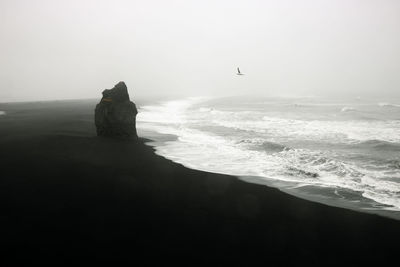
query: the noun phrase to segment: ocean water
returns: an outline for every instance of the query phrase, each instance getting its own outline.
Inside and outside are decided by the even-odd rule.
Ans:
[[[141,107],[138,116],[138,129],[155,132],[162,135],[172,135],[176,137],[166,141],[154,143],[156,153],[191,168],[213,172],[235,175],[246,181],[274,186],[281,190],[298,196],[327,204],[371,212],[380,212],[400,219],[400,101],[369,100],[359,99],[325,99],[316,97],[294,98],[271,98],[233,97],[216,99],[210,98],[189,98],[180,100],[168,101]]]
[[[0,111],[0,116],[3,115],[7,114],[4,112],[6,111]]]

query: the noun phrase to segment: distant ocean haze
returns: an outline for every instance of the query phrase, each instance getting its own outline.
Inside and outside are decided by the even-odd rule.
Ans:
[[[334,100],[314,97],[296,98],[245,98],[190,98],[166,102],[142,107],[138,117],[138,129],[176,136],[176,138],[166,142],[157,142],[156,149],[158,154],[194,169],[246,177],[258,177],[254,181],[266,181],[281,189],[310,193],[310,186],[314,195],[325,195],[335,202],[352,205],[361,209],[383,210],[389,212],[397,213],[400,209],[400,102],[353,99]]]

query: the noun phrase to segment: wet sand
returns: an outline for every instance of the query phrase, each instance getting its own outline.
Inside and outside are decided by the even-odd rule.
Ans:
[[[18,266],[26,264],[79,265],[93,265],[107,262],[116,265],[124,263],[139,264],[167,263],[202,264],[233,263],[237,265],[298,265],[302,264],[323,266],[334,265],[358,265],[387,262],[397,259],[398,243],[400,239],[400,221],[307,201],[266,186],[243,182],[235,177],[192,170],[156,155],[151,147],[144,144],[146,140],[142,138],[139,142],[99,138],[95,136],[93,110],[96,101],[59,101],[35,103],[0,104],[0,110],[7,112],[0,117],[0,163],[2,173],[0,181],[0,263],[4,266]]]

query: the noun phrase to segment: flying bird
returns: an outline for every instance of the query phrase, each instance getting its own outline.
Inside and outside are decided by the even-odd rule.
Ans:
[[[243,75],[245,74],[241,73],[239,67],[237,69],[237,75]]]

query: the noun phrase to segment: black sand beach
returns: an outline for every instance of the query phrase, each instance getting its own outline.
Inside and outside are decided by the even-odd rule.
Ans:
[[[36,264],[69,265],[93,265],[106,262],[116,265],[120,263],[153,263],[182,262],[189,266],[197,263],[214,264],[222,262],[230,262],[236,265],[250,265],[256,263],[266,266],[288,265],[295,266],[302,264],[323,266],[332,265],[358,265],[378,263],[382,266],[392,260],[397,260],[398,243],[400,239],[400,221],[382,217],[324,205],[300,199],[265,186],[246,183],[233,177],[188,169],[156,155],[151,147],[144,144],[145,138],[138,142],[100,138],[96,137],[93,119],[95,101],[66,101],[55,102],[0,104],[0,109],[7,114],[0,116],[0,162],[1,166],[0,193],[0,255],[1,266],[16,266]]]

